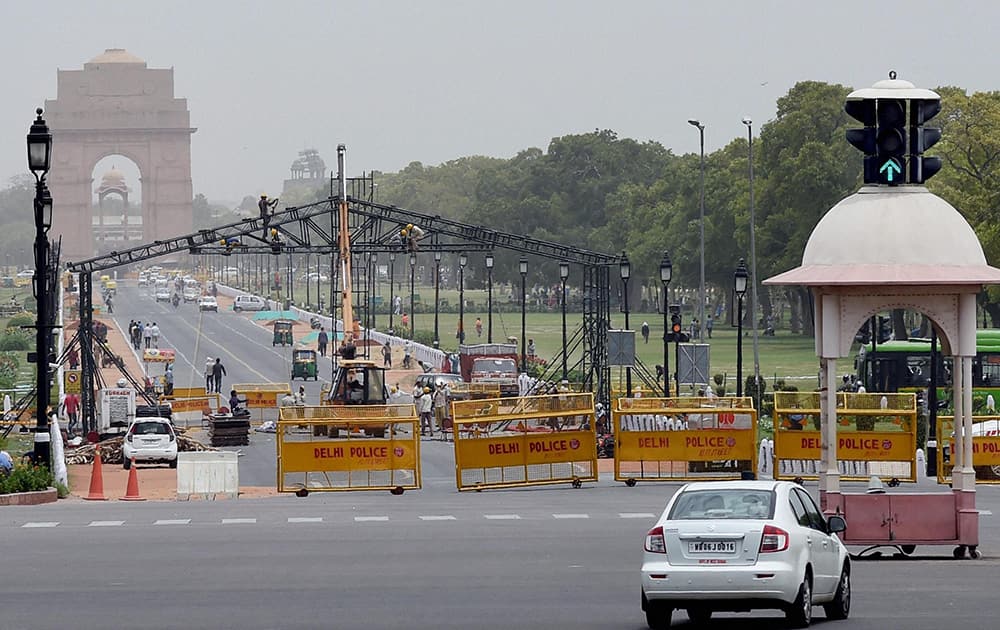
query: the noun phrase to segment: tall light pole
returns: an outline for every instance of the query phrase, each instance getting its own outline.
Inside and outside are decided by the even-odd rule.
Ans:
[[[750,269],[750,283],[751,289],[750,304],[752,339],[754,362],[754,390],[753,394],[755,408],[760,411],[760,371],[757,317],[758,309],[757,276],[755,241],[755,201],[752,138],[752,120],[748,117],[744,117],[742,121],[748,128],[748,159],[749,171],[750,253],[751,260]]]
[[[467,255],[464,252],[459,254],[459,288],[460,292],[459,297],[459,317],[458,334],[459,344],[463,344],[465,336],[464,331],[464,269],[468,261]]]
[[[434,327],[434,348],[439,348],[440,343],[439,332],[439,295],[440,273],[440,265],[442,257],[441,251],[434,251],[435,271],[435,277],[434,281],[435,285]]]
[[[410,339],[415,340],[415,298],[414,293],[416,257],[416,253],[411,253],[409,258],[410,270],[410,311],[409,315],[410,331]]]
[[[705,302],[706,298],[705,285],[705,242],[704,219],[704,179],[705,167],[704,134],[705,126],[697,120],[689,120],[688,123],[698,128],[700,139],[700,197],[699,210],[700,262],[699,305],[699,315],[698,336],[699,340],[704,338],[703,332],[705,323]]]
[[[34,203],[35,242],[34,246],[35,260],[35,275],[33,283],[33,292],[36,299],[36,348],[35,357],[37,377],[36,384],[36,426],[34,440],[34,463],[46,467],[50,466],[49,408],[50,404],[50,361],[52,329],[50,304],[54,306],[48,278],[49,264],[49,243],[47,235],[52,222],[52,200],[45,182],[51,161],[52,136],[42,115],[43,111],[40,107],[36,112],[37,116],[27,136],[28,167],[37,180]]]
[[[394,334],[393,327],[393,318],[395,306],[394,297],[394,264],[396,257],[396,252],[389,252],[389,260],[390,264],[389,269],[390,298],[389,321],[389,328],[393,335]]]
[[[527,372],[526,357],[526,326],[525,321],[526,315],[526,278],[528,266],[527,260],[522,257],[519,261],[519,271],[521,278],[521,366],[522,372]]]
[[[748,276],[748,272],[744,259],[741,258],[734,275],[734,290],[737,300],[737,330],[738,334],[737,345],[737,397],[742,397],[742,389],[743,385],[742,372],[742,340],[743,302],[746,295]]]
[[[623,283],[623,308],[625,323],[625,331],[629,330],[629,315],[628,292],[628,283],[630,276],[630,263],[624,250],[619,265],[620,277]],[[632,397],[631,367],[626,365],[626,397]]]
[[[666,398],[670,396],[669,348],[668,337],[668,316],[669,306],[668,287],[672,277],[672,264],[668,252],[665,250],[659,266],[660,273],[660,277],[663,289],[663,328],[664,332],[663,343],[664,394]]]
[[[562,318],[562,380],[568,380],[567,359],[567,337],[566,314],[566,285],[569,272],[569,264],[565,261],[559,262],[559,272],[561,283],[561,297],[560,295]]]
[[[488,273],[488,343],[492,343],[492,299],[493,277],[494,257],[492,252],[488,252],[485,257],[485,263]]]

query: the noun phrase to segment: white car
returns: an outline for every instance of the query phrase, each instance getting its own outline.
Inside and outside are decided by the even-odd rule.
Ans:
[[[160,287],[155,289],[155,300],[159,302],[163,301],[168,302],[172,299],[172,291],[168,288],[164,287]]]
[[[125,469],[130,469],[133,458],[136,463],[153,461],[162,462],[167,462],[171,468],[176,468],[178,448],[176,437],[171,422],[166,418],[144,417],[135,420],[129,428],[123,442],[123,465]]]
[[[763,608],[782,609],[792,627],[806,627],[811,623],[813,605],[823,605],[827,619],[847,619],[851,607],[851,567],[847,550],[835,534],[846,529],[846,521],[840,516],[825,517],[806,490],[796,483],[779,481],[729,481],[688,483],[674,495],[654,527],[646,535],[641,573],[642,605],[649,628],[668,628],[674,609],[684,609],[695,624],[707,623],[714,611],[746,611]]]
[[[328,275],[315,272],[300,275],[299,279],[313,282],[318,279],[322,282],[325,282],[329,280]]]
[[[201,294],[200,288],[194,287],[186,287],[183,291],[182,295],[184,302],[189,302],[198,301]]]
[[[212,296],[202,296],[198,301],[199,311],[211,311],[218,312],[218,304],[216,298]]]
[[[141,272],[138,277],[138,286],[142,287],[148,285],[149,281],[149,274],[146,272]]]

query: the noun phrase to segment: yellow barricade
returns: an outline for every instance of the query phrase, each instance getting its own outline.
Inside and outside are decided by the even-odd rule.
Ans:
[[[168,401],[174,398],[191,398],[204,397],[207,395],[205,387],[174,387],[171,395],[167,397]]]
[[[839,470],[845,480],[867,480],[872,475],[896,478],[903,481],[916,481],[916,395],[911,393],[837,393],[837,453]],[[816,392],[774,392],[774,475],[776,479],[816,479],[821,469],[820,395]]]
[[[171,406],[173,413],[198,412],[205,414],[211,413],[218,409],[219,405],[219,394],[213,394],[191,397],[176,398],[170,397],[166,399]]]
[[[284,383],[266,383],[262,384],[235,384],[231,387],[240,396],[246,397],[246,404],[248,409],[258,409],[273,408],[277,407],[281,398],[291,393],[290,385]]]
[[[454,400],[500,399],[501,392],[499,384],[495,383],[462,383],[452,383],[448,387],[450,397]]]
[[[294,492],[300,496],[316,491],[322,492],[387,489],[397,492],[421,487],[419,427],[414,405],[369,405],[365,406],[294,406],[280,408],[276,437],[277,459],[277,488],[279,492]]]
[[[598,479],[593,394],[587,393],[455,401],[451,405],[455,446],[456,482],[459,490],[527,486],[571,482],[575,488],[584,482]]]
[[[757,455],[756,440],[757,413],[750,398],[714,397],[710,398],[682,397],[678,398],[622,398],[612,401],[612,422],[615,439],[614,463],[616,480],[631,486],[638,480],[662,480],[739,479],[744,472],[755,472]]]
[[[983,416],[973,416],[973,454],[972,463],[975,471],[977,483],[992,484],[1000,484],[1000,415],[985,415]],[[955,459],[954,452],[954,440],[955,422],[953,416],[939,416],[937,420],[937,482],[943,484],[951,482],[951,473]]]

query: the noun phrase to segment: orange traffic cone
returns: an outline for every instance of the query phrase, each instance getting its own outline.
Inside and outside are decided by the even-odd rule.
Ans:
[[[134,457],[132,458],[127,485],[126,495],[119,500],[126,501],[145,501],[146,499],[140,496],[139,491],[137,474]]]
[[[94,501],[105,501],[108,499],[104,496],[103,489],[103,478],[101,458],[99,448],[95,448],[95,452],[91,479],[90,483],[89,494],[83,499]]]

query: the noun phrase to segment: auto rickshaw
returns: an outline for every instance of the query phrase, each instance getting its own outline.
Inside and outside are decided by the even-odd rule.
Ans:
[[[293,322],[289,320],[280,320],[280,319],[273,322],[273,335],[272,346],[275,346],[279,344],[283,346],[289,345],[293,345],[293,335],[292,330],[293,326]]]
[[[309,379],[318,380],[316,351],[309,349],[297,349],[293,351],[291,379],[302,378],[304,381]]]

